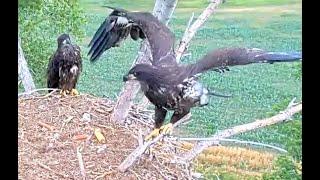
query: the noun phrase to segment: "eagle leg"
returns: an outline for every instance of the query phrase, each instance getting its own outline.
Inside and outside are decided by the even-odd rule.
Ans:
[[[159,135],[160,133],[160,129],[162,124],[163,124],[165,117],[167,113],[167,110],[160,106],[155,106],[155,128],[149,135],[145,137],[145,141],[151,140],[153,138]]]
[[[166,134],[171,134],[173,130],[173,124],[171,123],[169,123],[160,127],[160,132]]]
[[[79,95],[79,93],[76,89],[72,89],[71,91],[71,95],[74,96],[75,96]]]

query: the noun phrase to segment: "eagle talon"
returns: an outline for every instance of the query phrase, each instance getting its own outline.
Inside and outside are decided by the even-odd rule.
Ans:
[[[157,128],[153,130],[149,135],[145,137],[145,141],[148,141],[157,136],[160,134],[160,130],[161,129]]]
[[[60,90],[60,93],[63,97],[67,95],[68,91],[66,90]]]
[[[79,95],[79,93],[76,89],[72,89],[71,91],[71,95],[74,96],[75,96]]]
[[[173,124],[171,123],[167,123],[169,124],[160,127],[160,132],[166,134],[171,134],[173,129]]]

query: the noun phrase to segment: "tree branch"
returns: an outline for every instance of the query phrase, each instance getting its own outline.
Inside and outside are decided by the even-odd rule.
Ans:
[[[198,142],[193,149],[189,152],[182,155],[182,162],[189,162],[192,160],[205,149],[210,146],[211,146],[217,141],[220,139],[226,138],[234,135],[253,130],[260,128],[278,123],[283,122],[289,118],[293,115],[301,111],[302,111],[302,103],[300,103],[296,105],[288,108],[284,111],[276,115],[269,118],[254,121],[254,122],[242,125],[236,126],[232,128],[221,131],[212,136],[209,141]]]
[[[21,40],[19,36],[18,38],[18,74],[21,79],[24,88],[26,92],[28,92],[34,89],[35,89],[35,85],[30,72],[28,68],[28,66],[21,46]]]
[[[136,162],[147,149],[149,147],[157,142],[165,136],[165,134],[161,134],[152,140],[147,142],[141,146],[139,146],[119,165],[118,170],[122,172],[124,172]],[[191,116],[191,114],[189,113],[180,120],[173,125],[173,128],[175,128],[181,124],[187,121]]]
[[[222,139],[217,139],[217,141],[212,145],[217,145],[221,143],[219,142],[231,142],[243,144],[246,144],[260,146],[271,148],[279,151],[283,153],[287,153],[288,152],[284,149],[274,146],[262,143],[250,141],[246,141],[234,139],[230,139],[220,138]],[[213,137],[205,138],[183,138],[178,137],[177,140],[184,141],[208,141],[215,140],[211,138]]]
[[[40,91],[46,91],[51,90],[53,91],[48,94],[52,94],[54,92],[60,90],[56,88],[38,88],[40,89],[35,89],[27,92],[21,93],[18,94],[18,97],[26,95],[31,95],[33,93]]]
[[[185,51],[191,40],[194,36],[197,31],[204,23],[209,17],[209,16],[215,12],[215,10],[218,6],[218,5],[222,3],[222,0],[213,0],[215,1],[211,1],[207,7],[197,19],[190,27],[191,28],[187,28],[181,41],[180,42],[179,46],[176,50],[176,58],[177,62],[179,62],[182,56]]]

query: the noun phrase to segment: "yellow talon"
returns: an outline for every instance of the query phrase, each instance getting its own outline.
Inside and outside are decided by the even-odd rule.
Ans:
[[[67,90],[60,90],[60,94],[63,96],[66,96],[67,92]]]
[[[160,134],[160,130],[161,129],[157,128],[153,130],[149,135],[145,137],[145,141],[147,141],[153,138],[154,137],[158,136]]]
[[[161,133],[166,134],[171,134],[173,129],[173,124],[171,123],[166,124],[168,125],[164,125],[159,128],[155,129],[147,136],[146,135],[145,141],[147,141],[157,136]]]
[[[71,95],[74,96],[75,96],[79,95],[79,93],[76,89],[72,89],[71,91]]]
[[[171,123],[167,123],[169,124],[160,127],[161,134],[162,133],[167,134],[171,134],[173,129],[173,124]]]

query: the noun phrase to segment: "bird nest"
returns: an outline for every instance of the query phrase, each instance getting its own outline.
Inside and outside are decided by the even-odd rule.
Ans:
[[[109,100],[85,94],[75,97],[70,96],[64,97],[54,94],[32,96],[21,96],[18,100],[18,173],[19,179],[84,179],[129,179],[195,179],[200,177],[200,173],[193,173],[193,164],[177,164],[173,162],[183,153],[188,152],[194,144],[168,138],[164,138],[159,142],[154,144],[125,172],[118,171],[118,167],[137,147],[143,143],[142,137],[149,133],[153,125],[152,117],[154,112],[135,105],[131,107],[125,124],[122,125],[109,120],[115,103]],[[216,171],[231,171],[242,176],[248,175],[260,178],[263,172],[270,171],[274,156],[269,153],[264,153],[237,147],[220,147],[211,147],[199,155],[194,164],[199,167],[211,166],[220,167]],[[98,141],[97,131],[100,131],[105,140]],[[244,169],[239,167],[239,162],[246,165]],[[182,134],[176,128],[174,134]]]
[[[187,178],[186,168],[169,162],[172,155],[172,148],[167,148],[166,142],[159,143],[153,147],[154,151],[148,151],[128,170],[122,173],[116,170],[119,165],[138,145],[141,137],[149,132],[152,125],[152,111],[133,106],[130,111],[127,124],[121,125],[110,120],[110,116],[115,103],[109,100],[88,95],[82,95],[75,97],[68,96],[63,98],[59,95],[51,94],[52,95],[20,97],[18,100],[18,163],[19,169],[18,173],[19,179],[81,179],[85,177],[89,179],[165,179],[169,178],[176,179],[183,179]],[[99,141],[95,133],[98,129],[105,138],[105,141]],[[174,147],[171,143],[169,147]],[[156,156],[153,152],[157,152]]]

